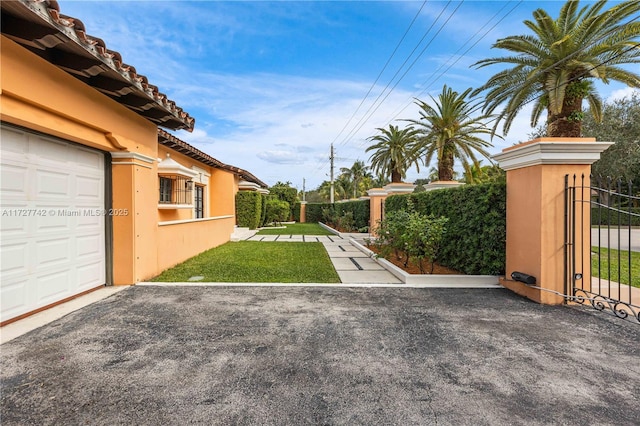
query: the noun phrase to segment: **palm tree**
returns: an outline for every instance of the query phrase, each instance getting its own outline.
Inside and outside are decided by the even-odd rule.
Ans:
[[[509,50],[514,55],[481,60],[474,65],[478,68],[496,64],[511,64],[515,66],[495,74],[476,93],[487,90],[485,112],[491,113],[505,103],[504,110],[499,114],[495,123],[494,133],[500,121],[504,119],[503,133],[507,133],[518,112],[529,102],[535,101],[531,118],[531,126],[535,127],[542,112],[547,111],[547,135],[553,137],[581,137],[582,103],[585,98],[596,121],[601,121],[602,103],[591,81],[598,80],[608,84],[611,79],[633,87],[640,87],[640,75],[623,69],[618,65],[640,63],[640,22],[636,22],[640,8],[640,2],[633,0],[622,2],[603,12],[606,0],[579,9],[579,1],[569,0],[561,9],[558,19],[554,20],[541,8],[533,12],[534,21],[525,20],[524,24],[533,31],[533,35],[510,36],[497,41],[492,47]]]
[[[435,107],[419,100],[415,102],[420,108],[420,120],[407,120],[421,127],[415,148],[415,154],[420,157],[424,157],[425,164],[429,164],[435,154],[438,161],[438,181],[452,181],[454,177],[454,160],[459,158],[466,170],[473,164],[478,164],[476,152],[489,159],[489,153],[484,149],[493,145],[475,135],[493,133],[483,122],[491,116],[483,114],[473,117],[480,109],[479,102],[473,99],[466,99],[472,90],[471,87],[460,94],[445,85],[437,100],[431,97]]]
[[[356,160],[351,168],[342,167],[339,171],[351,182],[353,190],[353,198],[358,198],[358,189],[361,183],[365,177],[370,176],[370,173],[368,172],[368,168],[363,161]]]
[[[417,130],[411,127],[400,130],[398,126],[389,125],[389,129],[381,128],[376,128],[381,134],[373,136],[367,139],[377,143],[367,148],[365,152],[376,151],[370,156],[371,168],[377,173],[382,173],[387,176],[391,176],[392,183],[399,183],[406,176],[406,172],[414,163],[418,169],[419,167],[418,157],[414,154],[413,146],[416,140]]]

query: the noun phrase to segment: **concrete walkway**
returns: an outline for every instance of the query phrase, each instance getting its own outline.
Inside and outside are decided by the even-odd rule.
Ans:
[[[254,235],[245,240],[250,241],[304,242],[321,242],[324,246],[339,276],[342,283],[349,284],[403,284],[400,280],[364,253],[352,245],[347,237],[336,235]]]

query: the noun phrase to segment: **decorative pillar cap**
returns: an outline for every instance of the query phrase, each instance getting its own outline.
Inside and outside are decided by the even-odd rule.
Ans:
[[[372,188],[367,191],[367,194],[371,197],[382,196],[386,196],[389,194],[388,193],[385,189],[381,188]]]
[[[600,158],[600,154],[614,143],[612,142],[596,142],[594,138],[540,138],[504,149],[502,153],[492,156],[503,170],[510,170],[539,165],[591,165]]]
[[[431,191],[437,189],[453,188],[464,185],[464,183],[463,182],[453,181],[433,181],[424,186],[425,190],[427,191]]]
[[[409,183],[391,183],[383,187],[388,193],[393,194],[411,193],[415,190],[416,185]]]

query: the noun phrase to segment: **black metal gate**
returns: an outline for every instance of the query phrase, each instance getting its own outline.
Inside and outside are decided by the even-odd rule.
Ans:
[[[619,181],[593,179],[583,176],[565,175],[565,290],[566,300],[576,302],[584,305],[588,303],[594,308],[601,311],[609,310],[621,318],[635,319],[640,323],[640,194],[633,192],[632,184]]]

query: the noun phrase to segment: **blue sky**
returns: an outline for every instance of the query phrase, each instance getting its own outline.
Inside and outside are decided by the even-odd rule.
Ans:
[[[194,133],[179,131],[173,134],[223,162],[245,169],[270,185],[283,180],[302,190],[303,178],[309,191],[328,179],[330,143],[336,145],[336,171],[360,159],[368,163],[367,138],[376,134],[376,128],[403,124],[400,119],[417,118],[416,97],[425,101],[441,92],[444,83],[460,91],[483,84],[499,68],[474,69],[469,66],[480,59],[505,54],[490,47],[498,38],[528,32],[522,21],[530,18],[534,9],[543,8],[556,17],[562,1],[391,1],[387,2],[349,1],[83,1],[59,0],[61,13],[80,19],[89,34],[103,39],[109,49],[119,51],[126,62],[197,120]],[[494,139],[491,154],[529,138],[529,111],[523,111],[504,140]],[[621,97],[630,90],[616,84],[598,87],[603,98]],[[428,167],[409,171],[407,181],[426,176]]]

